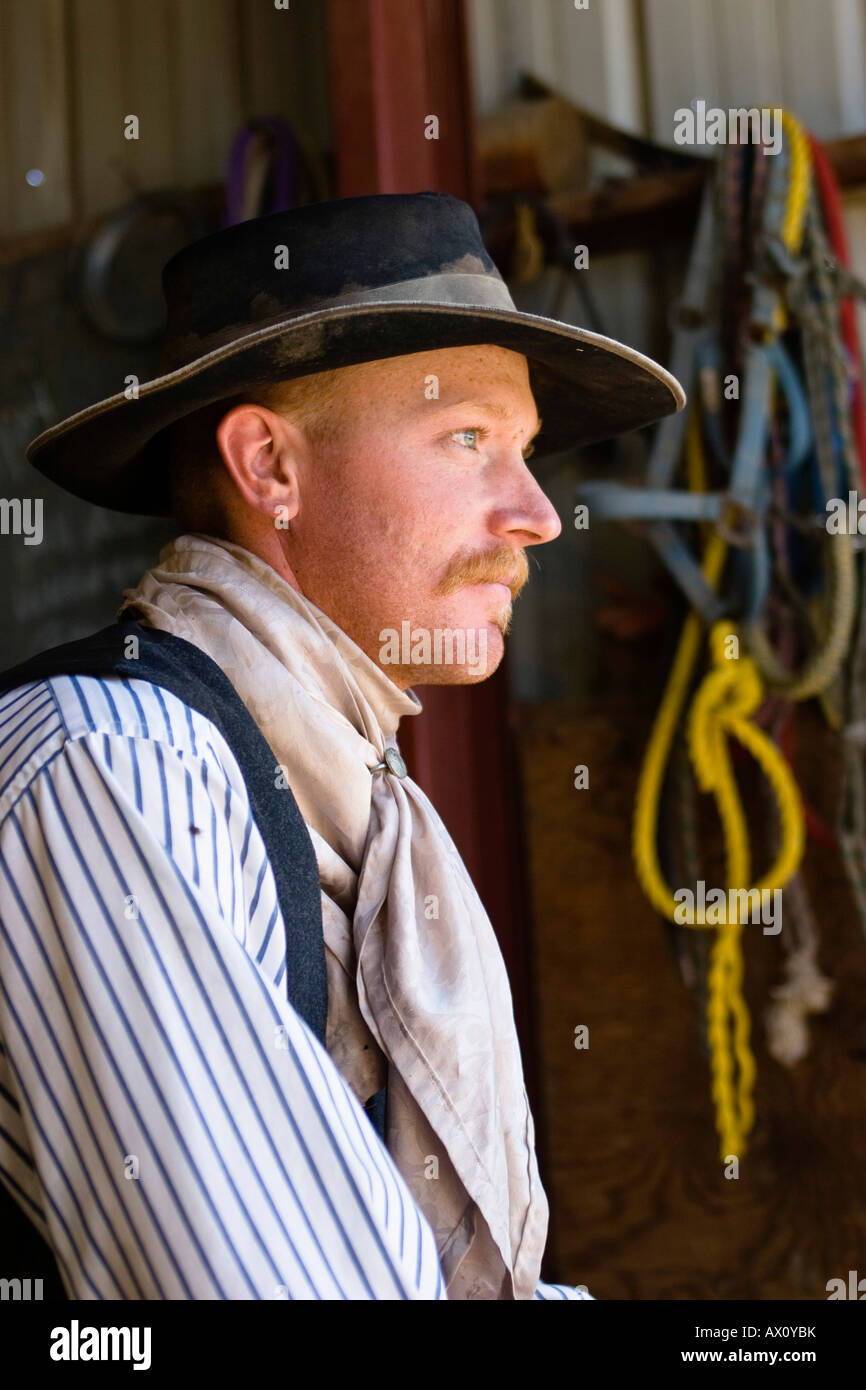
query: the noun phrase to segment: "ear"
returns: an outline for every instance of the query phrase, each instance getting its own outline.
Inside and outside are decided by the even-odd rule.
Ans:
[[[289,420],[266,407],[250,403],[234,406],[221,420],[216,431],[216,440],[226,468],[242,498],[249,507],[272,520],[280,508],[282,517],[290,521],[297,513],[300,505],[299,483],[304,458],[309,451],[309,444],[301,430]]]

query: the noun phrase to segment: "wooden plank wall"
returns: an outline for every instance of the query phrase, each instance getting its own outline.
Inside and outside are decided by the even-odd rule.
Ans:
[[[272,0],[30,0],[2,0],[0,20],[0,237],[10,238],[72,222],[84,222],[123,205],[137,193],[155,188],[200,186],[223,180],[233,132],[252,115],[280,114],[324,152],[330,144],[323,7],[319,0],[293,0],[289,9],[276,9]],[[131,114],[139,118],[139,139],[125,139],[124,120]],[[40,187],[29,186],[24,175],[34,167],[44,174]]]
[[[232,136],[241,123],[256,115],[281,114],[330,160],[329,95],[322,0],[291,0],[291,10],[276,10],[272,0],[0,0],[0,317],[0,496],[38,496],[44,499],[45,538],[32,548],[11,539],[0,548],[0,591],[9,598],[0,608],[0,661],[5,668],[33,652],[84,634],[112,620],[123,587],[136,581],[171,533],[171,525],[88,506],[42,478],[25,462],[24,448],[40,431],[87,405],[113,394],[130,371],[143,380],[158,374],[159,343],[123,344],[107,340],[85,319],[78,290],[76,255],[94,222],[143,191],[160,188],[208,189],[222,184]],[[140,117],[140,140],[123,139],[123,118],[132,112]],[[46,176],[39,187],[28,186],[24,174],[35,167]],[[216,230],[218,198],[201,200]]]
[[[22,233],[68,221],[72,215],[71,166],[66,114],[68,74],[64,30],[66,7],[63,0],[47,0],[35,5],[13,0],[0,7],[0,202],[0,235]],[[28,184],[25,176],[32,168],[42,171],[44,182],[36,188]]]

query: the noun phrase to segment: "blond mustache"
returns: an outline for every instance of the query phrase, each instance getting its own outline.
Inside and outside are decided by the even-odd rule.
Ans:
[[[460,561],[451,568],[436,590],[439,595],[446,596],[470,584],[489,583],[508,583],[513,600],[528,581],[529,567],[525,551],[514,551],[506,549],[482,553]]]

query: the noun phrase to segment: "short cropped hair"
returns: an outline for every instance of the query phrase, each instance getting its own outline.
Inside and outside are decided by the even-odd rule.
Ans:
[[[337,438],[341,424],[340,399],[345,390],[347,375],[355,370],[352,366],[317,373],[294,379],[260,384],[200,409],[182,418],[164,430],[161,445],[169,467],[173,516],[185,530],[213,530],[213,512],[209,508],[206,484],[211,468],[222,464],[214,434],[222,418],[232,409],[242,404],[257,404],[292,419],[315,447],[321,447]]]

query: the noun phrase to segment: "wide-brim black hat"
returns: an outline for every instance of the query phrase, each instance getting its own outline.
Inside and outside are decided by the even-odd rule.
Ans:
[[[158,516],[170,514],[169,472],[159,432],[185,415],[260,384],[400,355],[474,344],[494,344],[525,355],[542,429],[534,444],[538,458],[636,429],[683,408],[686,397],[678,381],[658,363],[620,342],[570,324],[517,310],[505,283],[484,246],[476,217],[469,204],[445,194],[422,191],[414,194],[376,195],[309,204],[236,224],[188,245],[165,264],[162,283],[168,314],[159,376],[140,384],[134,396],[121,392],[90,406],[40,434],[27,448],[27,458],[40,472],[76,496],[119,511]]]

